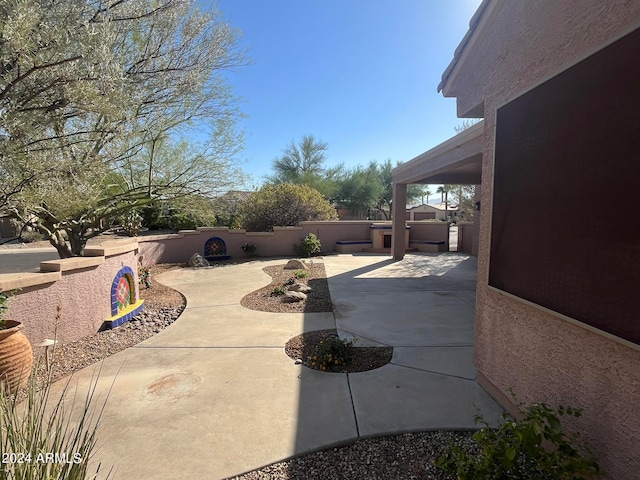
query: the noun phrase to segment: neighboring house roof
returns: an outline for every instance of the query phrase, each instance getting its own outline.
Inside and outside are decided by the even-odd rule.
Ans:
[[[426,211],[430,210],[443,211],[447,210],[448,211],[453,211],[458,210],[458,205],[447,201],[449,207],[445,208],[444,202],[436,204],[424,204],[406,208],[408,211],[415,210],[419,210]]]

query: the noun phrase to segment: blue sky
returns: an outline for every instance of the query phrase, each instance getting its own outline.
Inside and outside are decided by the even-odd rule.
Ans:
[[[246,147],[239,157],[242,168],[254,178],[252,184],[259,185],[271,171],[272,162],[290,142],[308,134],[328,143],[327,166],[343,163],[350,168],[377,160],[407,161],[454,135],[454,127],[463,121],[456,117],[455,99],[447,99],[436,92],[442,73],[452,59],[454,51],[468,29],[468,23],[482,0],[218,0],[219,8],[232,25],[242,30],[241,47],[248,49],[251,64],[227,75],[228,81],[243,100],[241,107],[248,117],[239,124],[246,131]]]

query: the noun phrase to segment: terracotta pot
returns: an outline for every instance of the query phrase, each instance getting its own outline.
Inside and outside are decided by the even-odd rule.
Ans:
[[[13,394],[28,382],[33,364],[33,353],[31,345],[26,336],[20,331],[23,327],[22,323],[15,321],[7,320],[6,323],[7,328],[0,330],[0,382],[4,383],[5,390]]]

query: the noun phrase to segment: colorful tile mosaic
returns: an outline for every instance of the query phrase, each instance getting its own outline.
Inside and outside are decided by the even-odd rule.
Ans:
[[[136,291],[134,281],[135,275],[132,269],[125,265],[116,275],[112,284],[111,293],[111,297],[112,315],[114,316],[129,305],[135,303],[137,299],[135,296]]]
[[[225,260],[230,258],[230,255],[227,255],[226,244],[222,238],[216,237],[210,237],[206,242],[204,248],[204,257],[208,260]]]
[[[111,305],[112,317],[105,321],[103,328],[110,329],[114,328],[124,323],[132,318],[140,312],[144,307],[144,300],[138,301],[136,297],[135,278],[133,270],[129,267],[125,265],[116,275],[112,284],[111,293]]]
[[[125,308],[131,304],[131,291],[130,278],[128,275],[124,275],[124,276],[120,278],[116,291],[116,296],[115,300],[117,304],[117,311],[120,312]]]

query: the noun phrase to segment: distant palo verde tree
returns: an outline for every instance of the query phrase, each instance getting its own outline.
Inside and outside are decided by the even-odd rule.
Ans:
[[[282,155],[273,161],[274,174],[267,177],[267,181],[274,184],[283,183],[306,185],[319,191],[328,199],[332,197],[336,186],[336,179],[341,175],[343,168],[342,164],[335,167],[325,167],[328,147],[327,143],[317,139],[312,135],[305,135],[297,144],[293,141],[284,149]]]

